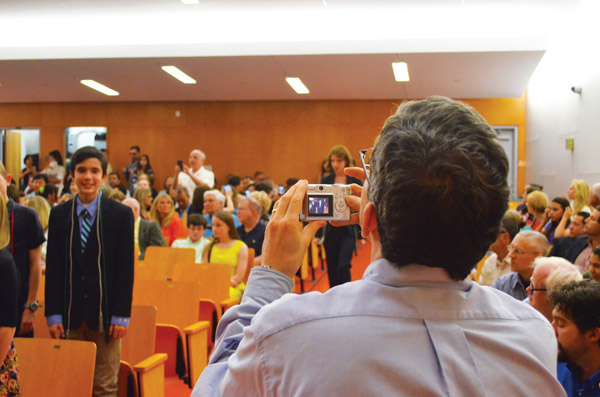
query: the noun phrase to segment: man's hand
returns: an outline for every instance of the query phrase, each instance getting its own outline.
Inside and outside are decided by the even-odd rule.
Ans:
[[[125,337],[125,336],[127,332],[127,327],[115,324],[111,324],[109,332],[109,335],[114,339],[119,339]]]
[[[302,208],[302,202],[307,190],[308,182],[304,179],[297,183],[279,200],[266,229],[263,254],[263,264],[283,273],[292,279],[301,265],[303,257],[310,243],[318,229],[325,226],[325,221],[318,221],[310,223],[300,231],[298,226],[300,213]]]
[[[28,309],[24,309],[21,322],[20,327],[19,335],[25,334],[30,332],[33,330],[34,312]]]
[[[191,173],[191,169],[190,168],[187,164],[183,164],[183,172],[187,174],[190,174]]]
[[[65,338],[65,334],[64,329],[62,323],[58,323],[49,326],[49,331],[52,338],[57,339],[63,339]]]
[[[352,196],[348,196],[346,199],[346,204],[350,207],[351,211],[351,219],[348,221],[334,221],[330,222],[331,225],[337,227],[358,224],[359,222],[359,214],[362,190],[362,186],[355,184],[351,185]],[[355,177],[364,181],[366,179],[365,174],[363,168],[359,167],[348,167],[344,169],[344,173],[349,176]]]

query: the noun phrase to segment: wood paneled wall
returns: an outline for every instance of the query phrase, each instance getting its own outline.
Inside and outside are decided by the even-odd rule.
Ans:
[[[154,102],[132,103],[68,103],[0,104],[0,127],[41,127],[41,159],[51,150],[58,149],[65,153],[64,128],[74,126],[107,126],[108,157],[115,168],[121,170],[129,161],[128,150],[131,145],[139,144],[142,153],[148,154],[156,176],[155,188],[159,189],[165,177],[172,173],[177,160],[186,162],[190,151],[196,147],[207,154],[206,164],[212,165],[219,183],[224,183],[225,174],[251,175],[258,169],[282,185],[288,177],[306,178],[313,183],[317,182],[321,163],[333,145],[343,144],[348,147],[357,162],[359,149],[371,147],[386,118],[392,114],[400,101],[264,101],[260,102]],[[519,158],[524,161],[525,97],[512,99],[482,99],[465,101],[478,110],[491,124],[519,126]],[[519,192],[523,186],[524,170],[519,169]]]

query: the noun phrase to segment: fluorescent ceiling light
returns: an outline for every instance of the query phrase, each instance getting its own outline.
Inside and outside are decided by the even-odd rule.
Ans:
[[[160,67],[166,72],[183,83],[186,84],[196,84],[196,80],[195,80],[174,66],[164,66]]]
[[[107,87],[93,80],[80,80],[81,84],[85,85],[108,96],[118,96],[119,94],[120,93]]]
[[[303,83],[300,78],[296,77],[286,77],[286,81],[294,90],[297,94],[307,94],[310,92],[306,86]]]
[[[186,5],[190,5],[199,4],[199,0],[181,0],[182,3]]]
[[[408,70],[407,63],[403,61],[396,61],[392,63],[392,65],[394,74],[396,82],[409,82],[410,80]]]

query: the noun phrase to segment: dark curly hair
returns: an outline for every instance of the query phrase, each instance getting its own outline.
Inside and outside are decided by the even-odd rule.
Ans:
[[[580,332],[584,333],[594,328],[600,327],[600,283],[593,281],[583,280],[585,281],[572,282],[565,285],[560,289],[552,291],[549,296],[549,300],[556,310],[567,316],[576,325]]]

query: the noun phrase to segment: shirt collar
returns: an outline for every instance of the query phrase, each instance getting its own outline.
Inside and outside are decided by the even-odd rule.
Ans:
[[[397,267],[386,259],[382,258],[372,262],[366,270],[363,276],[363,280],[372,280],[386,285],[395,286],[399,286],[407,284],[419,284],[437,286],[445,286],[466,291],[470,288],[470,282],[452,280],[443,268],[423,266],[425,265],[412,264],[401,267]]]
[[[591,386],[596,386],[600,387],[600,371],[598,371],[588,378],[583,381],[580,381],[581,371],[580,367],[573,363],[567,363],[566,365],[569,370],[570,371],[574,381],[579,385],[586,389]]]
[[[98,207],[98,202],[100,195],[99,193],[99,195],[95,197],[93,201],[89,204],[87,206],[82,203],[78,195],[76,197],[76,208],[77,216],[80,217],[84,209],[87,209],[92,219],[95,219]]]

